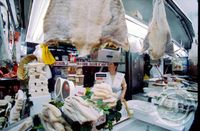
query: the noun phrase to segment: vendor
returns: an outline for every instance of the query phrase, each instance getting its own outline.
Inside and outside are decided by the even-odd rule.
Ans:
[[[161,61],[160,58],[158,63],[153,65],[150,71],[150,77],[153,78],[162,78],[163,73],[162,68]]]
[[[114,93],[116,93],[119,99],[122,100],[124,99],[127,88],[127,85],[124,77],[125,75],[125,74],[118,72],[117,71],[118,63],[109,63],[108,65],[108,69],[109,73],[108,71],[107,75],[108,73],[106,83],[107,83],[111,86]]]

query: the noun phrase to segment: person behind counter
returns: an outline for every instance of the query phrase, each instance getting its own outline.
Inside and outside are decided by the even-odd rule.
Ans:
[[[163,70],[161,63],[161,60],[159,59],[158,63],[152,66],[151,70],[150,71],[150,77],[153,78],[162,78],[163,73],[162,69]]]
[[[122,100],[124,99],[127,88],[127,85],[124,77],[125,75],[125,74],[118,72],[117,71],[118,63],[109,63],[108,66],[108,71],[110,71],[106,74],[108,74],[106,82],[107,83],[111,86],[114,93],[116,93],[119,99]]]

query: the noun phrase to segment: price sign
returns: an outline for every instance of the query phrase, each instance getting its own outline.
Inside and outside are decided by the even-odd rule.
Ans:
[[[75,95],[78,96],[84,96],[86,91],[86,89],[81,86],[76,86],[75,91]]]

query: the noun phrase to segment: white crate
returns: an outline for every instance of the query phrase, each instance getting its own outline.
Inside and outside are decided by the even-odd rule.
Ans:
[[[121,49],[119,48],[118,50],[104,49],[98,50],[98,52],[93,53],[91,56],[92,61],[96,61],[109,62],[120,62],[121,54]]]

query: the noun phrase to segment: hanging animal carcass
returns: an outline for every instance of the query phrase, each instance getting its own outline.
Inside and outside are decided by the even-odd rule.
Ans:
[[[129,49],[127,38],[127,29],[125,19],[125,14],[123,6],[121,0],[51,0],[48,7],[47,12],[45,15],[43,25],[44,38],[44,42],[49,43],[61,42],[72,43],[77,48],[79,52],[79,56],[84,56],[90,54],[93,48],[98,48],[102,45],[107,42],[111,42],[119,46],[122,46],[125,50]]]
[[[0,66],[6,66],[7,64],[11,64],[12,62],[11,55],[11,51],[9,49],[9,42],[8,38],[9,30],[9,15],[7,7],[2,3],[1,2],[0,9]]]
[[[173,55],[173,44],[171,41],[171,35],[169,26],[167,21],[165,9],[164,0],[153,0],[154,5],[153,8],[153,17],[151,22],[150,23],[147,35],[145,38],[144,42],[144,46],[143,51],[147,50],[148,49],[151,59],[156,60],[160,58],[166,53],[169,55]]]

